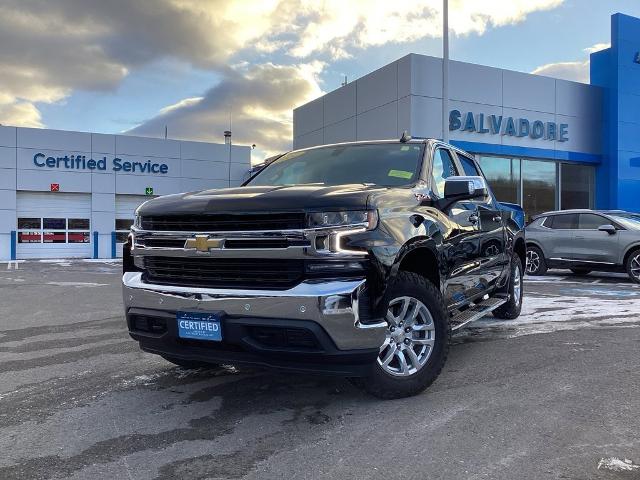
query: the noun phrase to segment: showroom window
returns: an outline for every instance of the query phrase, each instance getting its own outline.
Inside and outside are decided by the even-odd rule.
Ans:
[[[528,222],[535,216],[546,211],[580,208],[593,208],[594,202],[594,167],[587,165],[564,163],[552,161],[521,158],[512,158],[493,156],[480,156],[480,165],[498,201],[515,203],[523,206]]]
[[[520,160],[500,157],[480,157],[480,163],[481,167],[487,179],[496,198],[500,201],[512,203],[521,204],[520,185]]]
[[[562,209],[591,208],[593,204],[594,180],[594,168],[590,166],[563,163],[561,166],[560,178],[561,176],[561,195],[560,204]]]
[[[20,217],[17,222],[18,234],[18,243],[52,243],[61,244],[90,243],[90,220],[85,218],[35,217]]]

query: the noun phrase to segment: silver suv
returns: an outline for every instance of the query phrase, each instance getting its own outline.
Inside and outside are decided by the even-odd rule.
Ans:
[[[626,272],[633,282],[640,283],[640,214],[621,211],[567,210],[544,213],[538,216],[526,227],[527,261],[526,272],[531,275],[544,275],[548,268],[566,268],[577,274],[587,274],[592,271],[603,271]]]

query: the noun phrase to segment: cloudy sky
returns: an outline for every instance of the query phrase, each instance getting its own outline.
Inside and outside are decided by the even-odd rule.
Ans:
[[[222,142],[222,133],[232,120],[235,143],[258,145],[253,159],[291,147],[291,109],[338,87],[345,75],[351,81],[408,53],[441,56],[441,0],[323,0],[0,0],[0,120],[2,124],[112,133],[123,132],[162,137],[167,125],[169,137]],[[618,11],[640,17],[640,0],[450,0],[451,59],[588,82],[588,53],[608,46],[611,14]]]

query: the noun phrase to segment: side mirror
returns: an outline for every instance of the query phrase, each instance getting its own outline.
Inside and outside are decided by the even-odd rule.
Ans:
[[[457,201],[483,197],[488,196],[488,188],[485,179],[480,176],[454,176],[446,179],[444,189],[444,198],[448,200],[453,200]]]
[[[605,224],[607,225],[602,225],[597,229],[600,231],[606,232],[610,235],[612,235],[616,233],[616,229],[613,225],[609,224]]]

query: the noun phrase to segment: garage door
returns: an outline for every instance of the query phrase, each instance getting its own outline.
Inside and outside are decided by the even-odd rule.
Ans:
[[[49,192],[17,192],[17,258],[66,258],[73,257],[88,258],[92,256],[91,230],[91,194]]]
[[[122,245],[126,239],[134,219],[134,214],[137,207],[144,202],[154,197],[149,196],[130,195],[116,195],[116,206],[115,227],[117,244],[116,245],[116,253],[118,257],[122,257]]]

